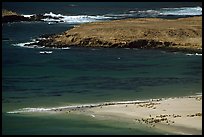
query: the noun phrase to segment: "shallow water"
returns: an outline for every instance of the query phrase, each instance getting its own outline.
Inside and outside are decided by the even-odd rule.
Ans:
[[[147,127],[144,125],[138,124],[134,122],[128,122],[122,121],[118,119],[102,119],[104,120],[95,119],[87,115],[69,114],[41,114],[37,115],[11,115],[13,116],[6,115],[2,115],[3,119],[4,125],[2,128],[3,134],[10,134],[10,135],[14,134],[29,135],[27,134],[38,135],[73,135],[119,135],[117,134],[124,135],[151,135],[164,134],[168,134],[168,132],[160,131]]]
[[[191,95],[202,92],[202,56],[188,55],[181,53],[166,52],[157,50],[122,49],[90,48],[73,48],[65,50],[59,49],[51,49],[25,48],[13,45],[18,43],[27,42],[44,34],[57,33],[62,32],[73,27],[74,24],[70,24],[62,23],[50,25],[45,22],[22,22],[18,23],[3,24],[2,29],[2,37],[10,39],[2,41],[2,134],[167,134],[162,132],[139,126],[135,129],[130,125],[125,127],[126,123],[118,124],[118,121],[106,121],[94,120],[90,117],[79,115],[41,115],[7,114],[6,112],[28,107],[52,107],[88,103],[94,103],[110,101],[120,101],[144,99],[166,97]],[[40,54],[39,52],[44,50],[53,51],[52,54]],[[26,10],[21,13],[28,14],[32,14]],[[130,10],[135,9],[127,6],[126,9]],[[94,14],[98,14],[99,10],[95,10]],[[50,9],[42,12],[44,13],[50,11]],[[76,14],[79,14],[76,7]],[[118,13],[113,10],[112,13]],[[66,13],[64,10],[61,14]]]
[[[72,123],[77,122],[69,119],[65,121],[61,120],[61,122],[51,117],[48,122],[42,118],[43,123],[49,125],[46,129],[37,126],[41,120],[41,117],[21,117],[5,114],[5,112],[12,111],[22,108],[29,107],[51,107],[87,103],[95,103],[109,101],[133,100],[164,97],[181,96],[190,95],[202,92],[202,88],[201,84],[202,80],[202,57],[198,56],[188,56],[182,53],[164,53],[160,51],[146,50],[111,49],[100,49],[94,50],[87,48],[72,48],[68,50],[62,50],[54,49],[52,54],[43,55],[39,53],[40,49],[30,49],[12,46],[8,44],[3,44],[3,54],[2,101],[3,121],[3,123],[10,123],[9,121],[14,119],[16,124],[3,125],[3,133],[8,134],[93,134],[150,134],[154,133],[153,131],[147,132],[141,129],[133,130],[108,127],[96,127],[107,122],[94,121],[94,129],[90,122],[85,131],[82,127],[84,122],[80,121],[73,127]],[[20,128],[17,123],[25,123]],[[24,127],[26,123],[29,125],[27,121],[31,121],[29,126]],[[58,127],[56,130],[51,130],[54,126]],[[73,130],[67,131],[72,126]],[[30,128],[34,130],[25,130]]]

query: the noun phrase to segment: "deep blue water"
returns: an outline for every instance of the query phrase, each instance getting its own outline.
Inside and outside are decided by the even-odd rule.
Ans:
[[[63,14],[75,14],[73,15],[82,14],[95,15],[110,14],[110,13],[117,14],[121,14],[126,12],[130,10],[140,9],[140,10],[144,9],[149,10],[153,9],[170,8],[192,7],[202,6],[202,2],[23,2],[25,3],[19,2],[3,2],[2,4],[3,8],[16,11],[17,12],[23,14],[41,14],[47,12],[51,12]]]
[[[15,46],[15,44],[27,42],[44,34],[59,33],[71,28],[82,20],[81,15],[99,15],[104,17],[104,15],[114,17],[131,17],[139,17],[138,11],[154,10],[153,12],[158,11],[167,13],[167,11],[161,11],[161,8],[171,7],[197,7],[199,3],[159,3],[150,3],[152,4],[141,3],[60,3],[3,3],[3,8],[10,9],[26,15],[30,14],[39,13],[43,14],[51,12],[69,16],[75,15],[81,16],[75,18],[78,22],[74,23],[67,22],[50,25],[46,22],[22,22],[6,24],[2,24],[2,38],[7,38],[10,40],[2,40],[2,120],[3,118],[2,126],[3,134],[165,134],[161,132],[150,130],[144,130],[137,128],[134,130],[127,128],[117,127],[117,122],[113,121],[107,124],[107,121],[94,121],[85,117],[78,119],[76,115],[69,118],[64,118],[67,116],[58,116],[62,118],[60,119],[56,116],[43,117],[35,116],[30,117],[28,116],[7,114],[6,112],[28,107],[49,107],[85,103],[94,103],[108,101],[112,101],[131,100],[190,95],[202,92],[202,56],[188,56],[183,53],[175,53],[156,50],[123,49],[85,48],[73,48],[65,50],[59,49],[46,49],[54,52],[51,54],[39,54],[44,49],[34,48],[28,48]],[[190,10],[196,11],[195,9],[184,8],[185,17]],[[142,12],[144,17],[150,15],[149,11],[147,12]],[[181,13],[180,9],[174,9],[176,13]],[[90,17],[82,18],[90,21]],[[83,128],[85,121],[87,128]]]

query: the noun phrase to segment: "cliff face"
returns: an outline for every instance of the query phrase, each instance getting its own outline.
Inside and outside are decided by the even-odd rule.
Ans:
[[[159,48],[178,51],[178,50],[190,52],[195,52],[202,53],[202,17],[189,17],[191,18],[169,19],[147,18],[138,19],[134,19],[118,20],[106,22],[99,22],[83,24],[76,27],[61,34],[49,36],[46,40],[41,40],[39,43],[40,45],[50,47],[61,47],[74,46],[97,47],[116,47],[139,48]]]

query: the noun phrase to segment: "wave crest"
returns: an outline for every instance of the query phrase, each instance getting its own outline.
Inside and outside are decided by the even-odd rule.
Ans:
[[[138,17],[136,16],[143,17],[153,17],[168,16],[168,15],[175,16],[191,16],[202,15],[202,8],[200,7],[182,7],[180,8],[164,8],[158,9],[152,10],[154,9],[144,10],[130,10],[128,14],[128,16],[133,16]]]
[[[202,8],[200,7],[183,7],[181,8],[163,8],[160,14],[161,15],[202,15]]]
[[[46,22],[61,22],[73,24],[77,23],[81,23],[94,22],[102,20],[112,19],[112,17],[108,17],[103,15],[95,15],[97,16],[91,15],[93,16],[89,15],[81,15],[73,16],[75,15],[67,16],[60,14],[56,14],[51,12],[49,13],[45,13],[44,16],[48,18],[42,19],[42,20]],[[53,18],[50,18],[51,17]]]
[[[108,20],[118,19],[127,18],[132,17],[130,18],[139,17],[163,17],[171,15],[172,16],[193,16],[202,15],[202,7],[183,7],[179,8],[166,8],[154,9],[138,10],[140,9],[132,10],[132,9],[127,12],[123,13],[113,14],[112,13],[103,15],[66,15],[58,14],[51,12],[43,14],[42,13],[43,19],[40,15],[40,20],[46,22],[50,23],[49,24],[62,22],[60,23],[76,24],[92,22],[95,22],[103,20],[103,21]],[[29,17],[29,18],[34,15],[22,15],[25,17]]]

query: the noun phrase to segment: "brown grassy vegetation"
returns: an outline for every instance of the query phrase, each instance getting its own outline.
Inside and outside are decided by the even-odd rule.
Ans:
[[[105,47],[119,47],[142,48],[160,48],[172,50],[190,51],[199,53],[202,52],[202,16],[198,17],[194,17],[175,19],[168,19],[148,18],[132,19],[118,20],[102,22],[88,23],[77,26],[74,28],[63,33],[58,35],[52,36],[51,40],[52,44],[50,45],[73,46],[91,46],[98,47],[96,46]]]

